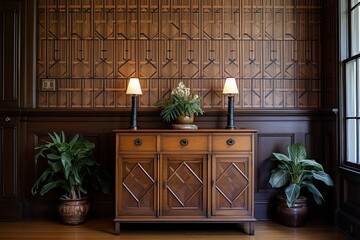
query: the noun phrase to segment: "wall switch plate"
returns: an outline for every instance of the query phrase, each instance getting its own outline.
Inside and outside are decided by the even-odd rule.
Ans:
[[[55,79],[42,79],[41,88],[42,91],[54,91],[56,90]]]

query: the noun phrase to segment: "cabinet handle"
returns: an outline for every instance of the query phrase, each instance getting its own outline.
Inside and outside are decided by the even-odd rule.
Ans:
[[[143,143],[141,139],[138,138],[134,140],[134,145],[139,146],[143,144],[141,143]]]
[[[11,118],[10,117],[6,117],[5,120],[5,122],[10,122],[11,120]]]
[[[235,140],[231,138],[226,141],[227,145],[231,146],[235,144]]]
[[[189,141],[186,139],[181,139],[180,141],[180,145],[184,146],[188,145]]]

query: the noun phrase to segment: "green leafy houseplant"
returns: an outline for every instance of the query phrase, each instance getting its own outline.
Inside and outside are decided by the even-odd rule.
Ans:
[[[314,160],[306,159],[307,155],[305,147],[301,143],[296,143],[288,146],[288,156],[281,153],[273,153],[271,158],[279,163],[276,168],[272,170],[269,182],[273,188],[278,188],[286,186],[285,191],[288,208],[293,207],[296,200],[300,195],[301,190],[304,188],[310,191],[314,199],[317,204],[321,205],[324,200],[322,195],[313,182],[314,179],[321,181],[329,186],[333,186],[333,182],[330,176],[326,173],[321,165]]]
[[[70,199],[79,199],[88,193],[87,188],[91,187],[95,190],[100,190],[105,193],[109,192],[110,188],[110,178],[108,173],[103,169],[99,165],[93,157],[93,151],[95,144],[85,139],[80,138],[79,134],[77,134],[67,143],[65,134],[62,130],[61,134],[53,133],[54,134],[48,133],[48,134],[52,141],[45,143],[34,148],[38,151],[34,158],[36,162],[41,157],[47,160],[49,166],[35,182],[31,190],[33,195],[39,194],[42,195],[55,188],[60,188],[64,190],[65,194],[61,198]]]
[[[200,102],[201,98],[197,94],[193,95],[190,92],[190,88],[187,88],[183,82],[180,82],[175,90],[172,91],[170,98],[166,99],[162,99],[156,102],[155,106],[163,108],[163,109],[160,115],[166,123],[176,119],[181,115],[186,116],[190,116],[191,114],[200,115],[204,113],[200,106]]]

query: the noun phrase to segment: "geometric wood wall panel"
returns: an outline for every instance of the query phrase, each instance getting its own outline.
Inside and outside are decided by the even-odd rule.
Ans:
[[[322,95],[321,73],[321,57],[322,1],[314,0],[301,1],[285,0],[164,0],[160,1],[150,0],[131,1],[127,0],[73,0],[39,0],[37,8],[37,106],[41,108],[53,107],[72,108],[122,108],[131,106],[131,99],[125,95],[128,78],[133,76],[140,77],[143,94],[140,98],[140,109],[152,108],[156,101],[168,95],[179,81],[183,81],[196,93],[203,97],[203,109],[225,109],[226,99],[221,93],[225,78],[231,76],[236,78],[240,93],[235,99],[235,109],[264,108],[320,108]],[[54,79],[56,83],[56,91],[42,91],[40,87],[44,79]]]

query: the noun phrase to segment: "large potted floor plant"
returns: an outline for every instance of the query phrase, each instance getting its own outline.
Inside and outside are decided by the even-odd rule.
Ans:
[[[295,227],[302,226],[305,222],[308,210],[308,198],[303,194],[306,190],[312,196],[316,203],[320,205],[323,203],[324,199],[321,193],[315,184],[315,181],[319,181],[324,183],[329,186],[333,186],[333,182],[330,176],[326,173],[321,165],[314,160],[307,159],[307,154],[304,145],[298,143],[288,146],[288,156],[281,153],[272,153],[272,159],[277,162],[277,166],[272,170],[269,182],[273,188],[284,188],[284,194],[278,195],[278,207],[277,209],[279,221],[285,225]]]
[[[105,193],[109,192],[111,183],[109,175],[106,171],[99,166],[93,155],[93,151],[95,144],[85,139],[81,138],[77,133],[71,140],[67,141],[65,133],[62,130],[61,134],[53,133],[47,133],[52,141],[46,141],[45,144],[34,147],[37,152],[34,158],[36,162],[40,160],[47,161],[48,166],[35,182],[31,190],[33,195],[39,194],[43,195],[53,189],[58,188],[62,189],[64,193],[60,198],[60,203],[58,207],[58,211],[63,223],[73,225],[79,224],[85,221],[90,207],[88,192],[90,188],[94,190],[99,190]]]

